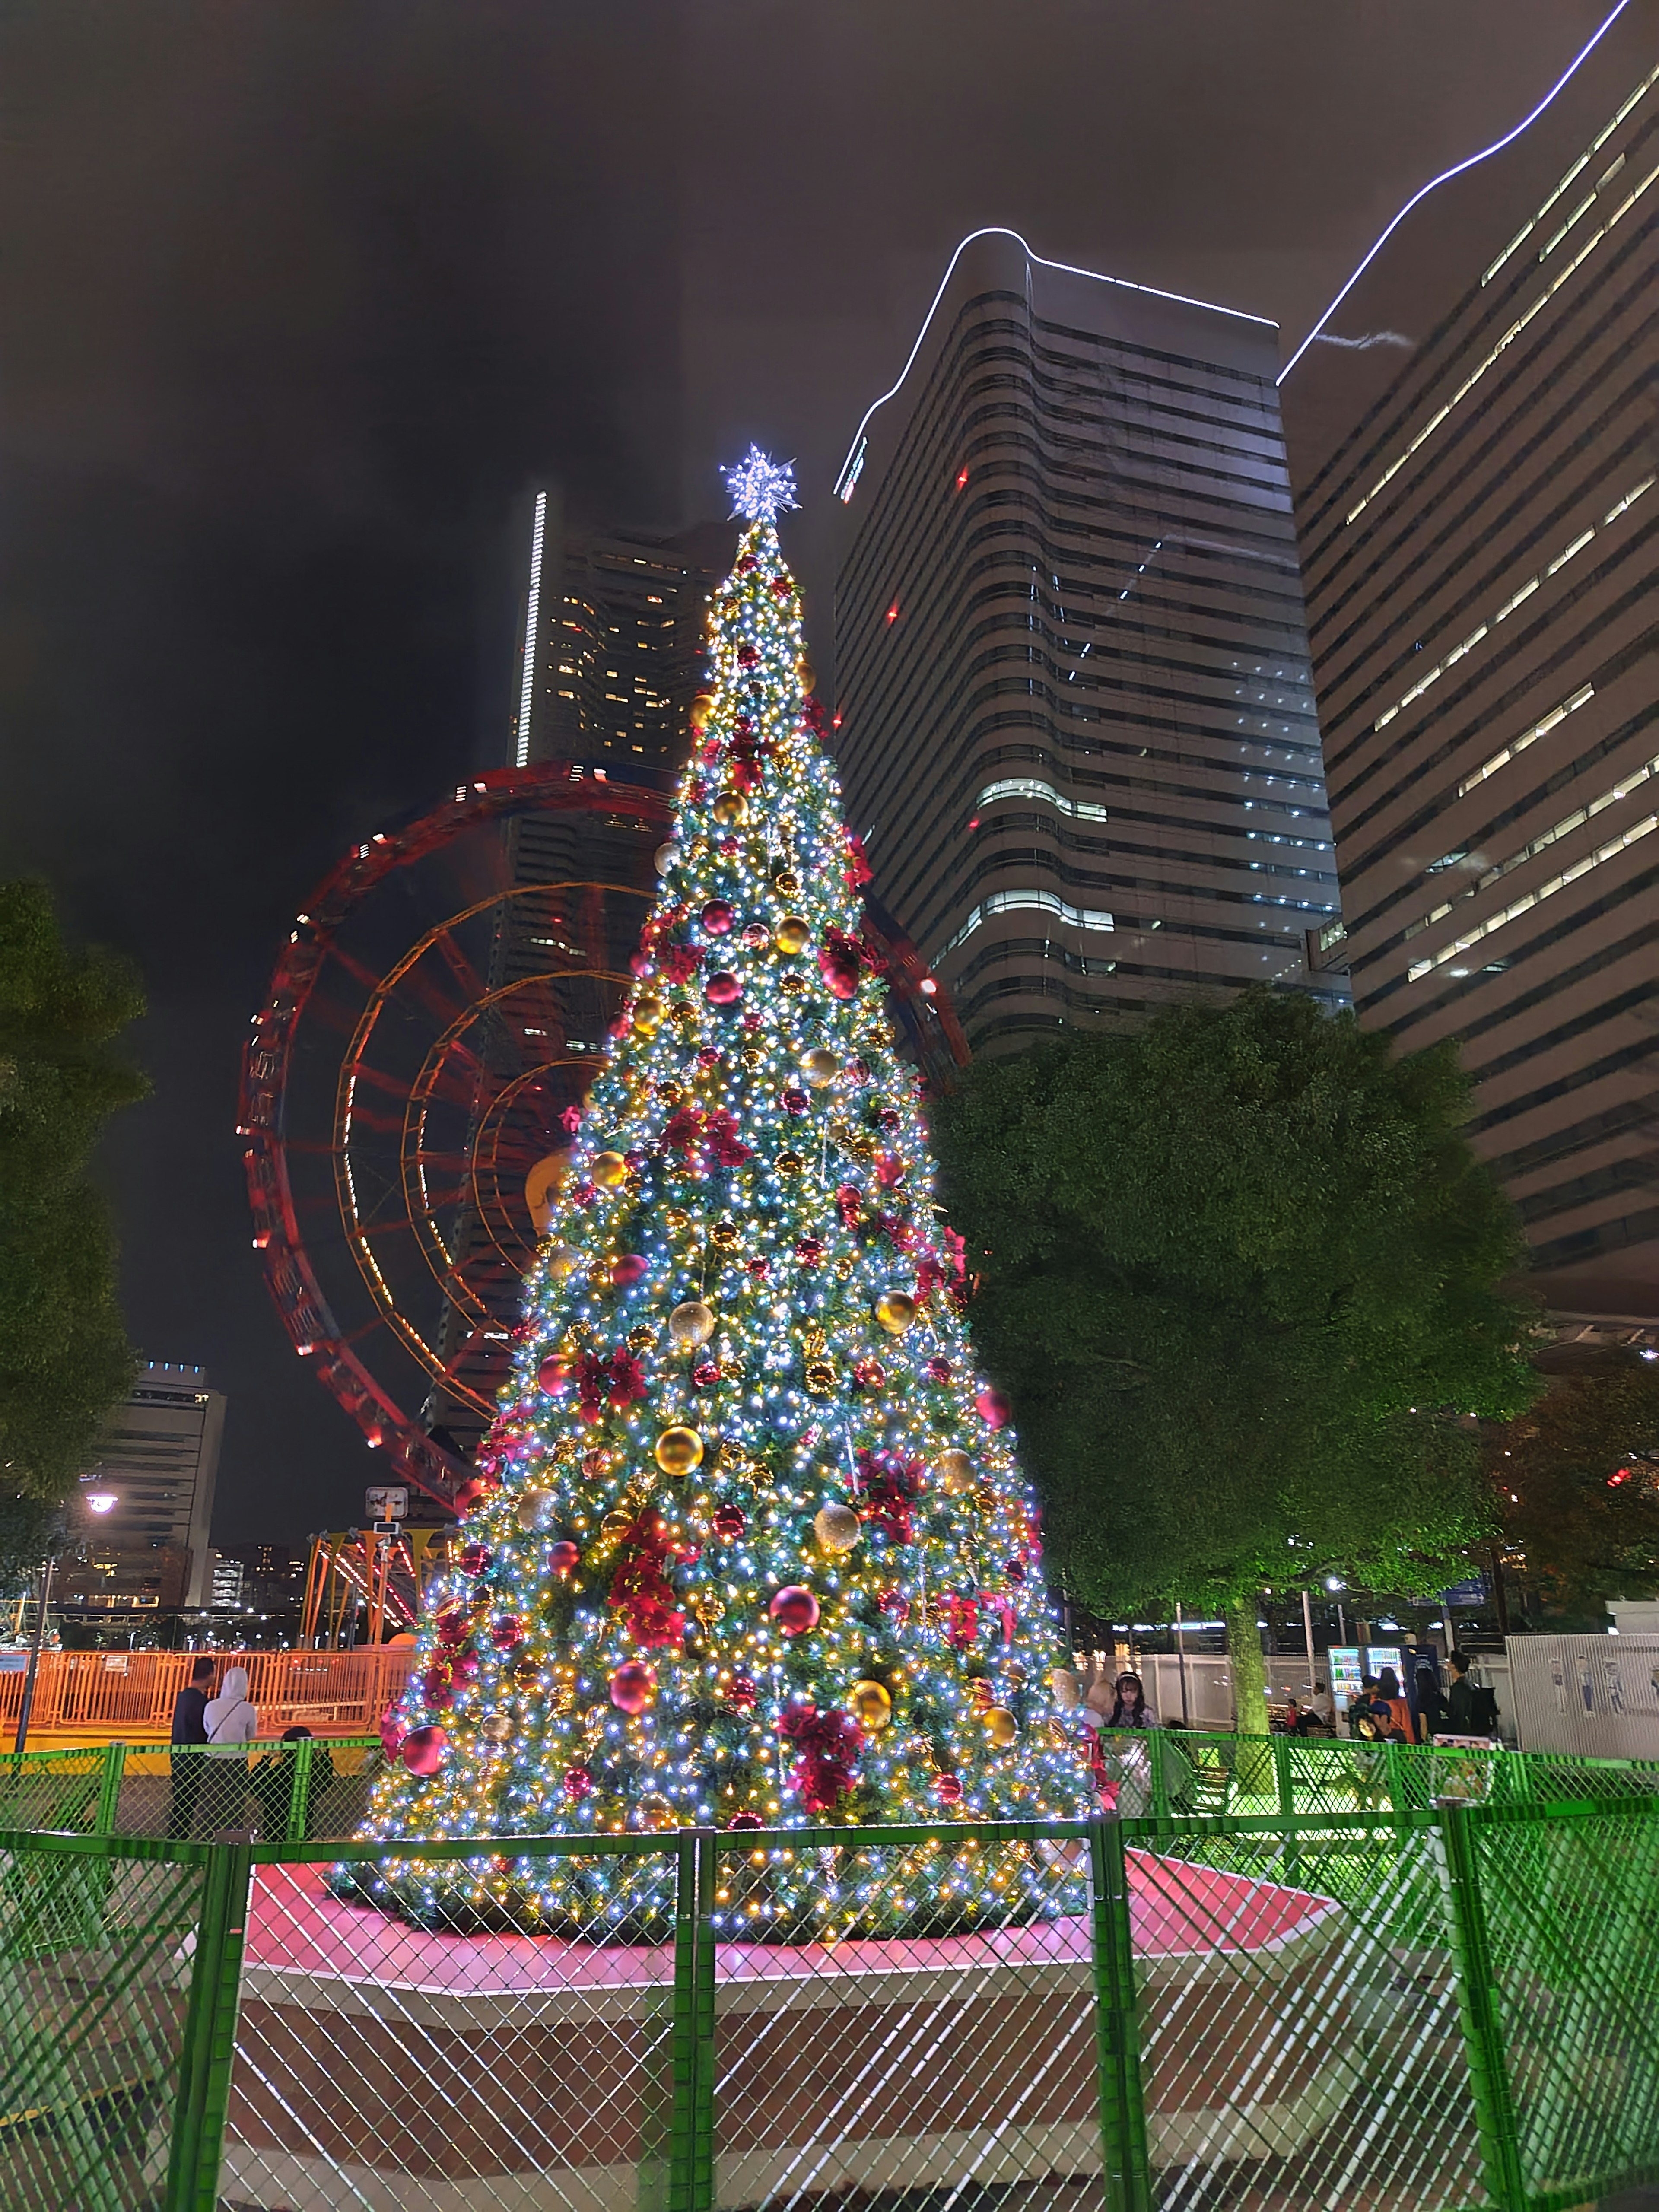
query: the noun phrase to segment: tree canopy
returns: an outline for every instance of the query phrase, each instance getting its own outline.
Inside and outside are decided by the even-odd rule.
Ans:
[[[1633,1356],[1614,1372],[1560,1378],[1533,1407],[1495,1435],[1492,1462],[1507,1540],[1525,1555],[1524,1574],[1553,1607],[1603,1624],[1602,1601],[1610,1596],[1644,1597],[1659,1589],[1659,1367]]]
[[[1018,1058],[977,1063],[938,1116],[948,1199],[981,1283],[971,1315],[982,1358],[1011,1397],[1062,1579],[1097,1613],[1166,1615],[1174,1604],[1246,1615],[1253,1636],[1256,1591],[1305,1583],[1329,1568],[1376,1588],[1427,1589],[1493,1520],[1472,1415],[1507,1419],[1527,1406],[1538,1388],[1526,1358],[1532,1310],[1499,1287],[1525,1263],[1514,1210],[1462,1132],[1468,1088],[1449,1046],[1403,1056],[1349,1016],[1326,1018],[1307,998],[1260,990],[1220,1005],[1178,1003],[1133,1032],[1068,1035]]]
[[[146,1095],[146,1079],[107,1048],[112,1040],[144,1009],[142,989],[130,965],[106,951],[65,945],[46,887],[25,881],[0,884],[0,1490],[7,1498],[52,1504],[62,1498],[88,1460],[107,1413],[130,1387],[134,1364],[116,1298],[114,1241],[104,1202],[86,1178],[89,1158],[108,1115]],[[20,1526],[32,1516],[10,1510]]]

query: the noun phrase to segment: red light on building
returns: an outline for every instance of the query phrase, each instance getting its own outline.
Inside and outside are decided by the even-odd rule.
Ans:
[[[1626,1466],[1620,1468],[1607,1479],[1607,1486],[1612,1487],[1619,1486],[1628,1481],[1632,1477],[1633,1470],[1630,1467]]]
[[[956,487],[958,491],[966,488],[969,479],[969,470],[964,465],[960,471],[956,480]]]
[[[976,831],[980,825],[980,817],[976,816],[972,817],[968,821],[967,827],[969,831]]]
[[[885,619],[890,624],[897,620],[899,614],[899,609],[896,600],[890,605],[886,612]]]

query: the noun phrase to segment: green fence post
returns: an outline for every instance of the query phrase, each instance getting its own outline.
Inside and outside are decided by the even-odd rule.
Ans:
[[[313,1740],[307,1736],[293,1747],[295,1753],[286,1821],[285,1839],[295,1843],[306,1841],[307,1833],[309,1790]]]
[[[118,1802],[127,1748],[124,1742],[113,1741],[106,1747],[98,1800],[94,1819],[94,1832],[106,1836],[116,1832],[118,1824]]]
[[[1170,1819],[1170,1802],[1168,1764],[1169,1739],[1166,1730],[1155,1729],[1147,1732],[1151,1753],[1152,1807],[1153,1815],[1159,1824],[1167,1826]]]
[[[1297,1843],[1297,1809],[1291,1738],[1279,1735],[1271,1740],[1275,1774],[1278,1808],[1281,1824],[1281,1837],[1285,1872],[1292,1885],[1301,1886],[1301,1856]]]
[[[668,2212],[707,2212],[714,2197],[714,1954],[711,1917],[714,1883],[715,1832],[684,1830],[678,1836],[672,2029],[672,2108],[667,2201]]]
[[[1460,1801],[1439,1797],[1434,1810],[1443,1851],[1449,1943],[1456,1972],[1458,2003],[1486,2191],[1498,2212],[1527,2212],[1528,2196],[1518,2130],[1495,1999],[1492,1961],[1470,1808]]]
[[[1152,2197],[1140,2063],[1129,1893],[1121,1826],[1115,1819],[1096,1818],[1091,1823],[1091,1948],[1094,1979],[1100,2121],[1106,2212],[1152,2212]]]
[[[238,1843],[208,1846],[209,1856],[185,2026],[178,2103],[161,2212],[216,2212],[232,2074],[252,1869],[250,1844]]]

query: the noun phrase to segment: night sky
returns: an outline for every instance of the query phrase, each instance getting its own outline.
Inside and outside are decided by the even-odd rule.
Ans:
[[[556,474],[578,514],[670,527],[722,513],[714,469],[753,438],[799,461],[806,507],[790,538],[826,659],[831,479],[860,413],[896,371],[957,238],[984,222],[1012,223],[1042,253],[1276,317],[1297,337],[1409,191],[1519,118],[1607,11],[1598,0],[7,0],[0,21],[0,871],[47,876],[72,929],[129,951],[146,975],[152,1012],[133,1040],[155,1094],[112,1132],[100,1169],[119,1218],[129,1329],[145,1357],[201,1362],[230,1397],[216,1538],[287,1540],[356,1517],[374,1457],[289,1350],[251,1250],[234,1116],[239,1046],[296,906],[344,846],[501,750],[510,713],[520,555],[507,521],[527,479]]]

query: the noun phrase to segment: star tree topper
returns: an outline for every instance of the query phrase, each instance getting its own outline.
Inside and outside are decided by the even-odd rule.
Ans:
[[[732,513],[754,521],[773,522],[781,511],[798,508],[793,461],[776,465],[752,442],[744,460],[738,465],[723,471],[733,503]]]

